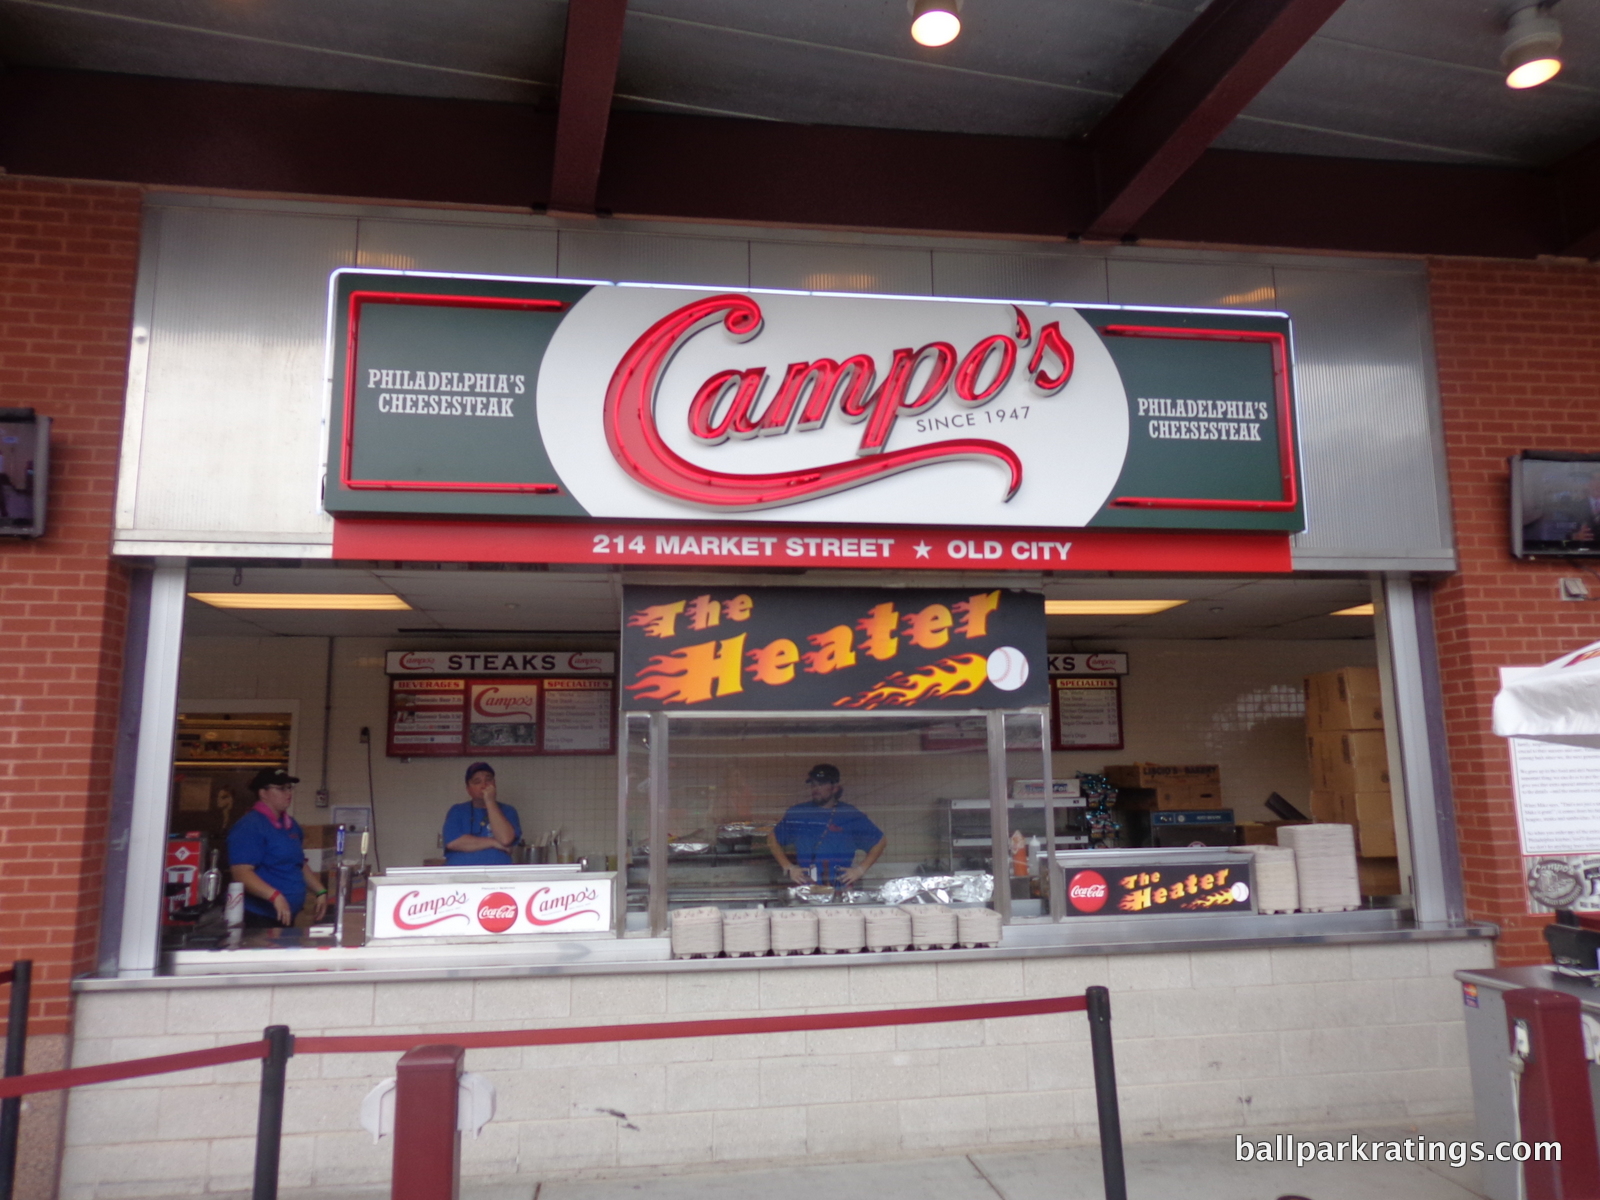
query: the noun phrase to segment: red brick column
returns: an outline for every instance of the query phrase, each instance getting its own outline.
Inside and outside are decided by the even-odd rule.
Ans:
[[[1437,261],[1431,264],[1431,287],[1445,434],[1461,570],[1438,590],[1436,614],[1449,746],[1469,914],[1503,926],[1498,952],[1502,966],[1547,960],[1547,951],[1538,932],[1550,919],[1527,914],[1506,744],[1491,732],[1491,708],[1501,666],[1536,665],[1600,636],[1600,605],[1559,601],[1556,578],[1581,573],[1568,563],[1516,561],[1510,554],[1507,456],[1522,449],[1600,451],[1600,268],[1581,264],[1532,264],[1489,261]]]
[[[0,176],[0,407],[32,407],[54,419],[47,536],[32,542],[0,538],[0,960],[26,956],[36,961],[30,1033],[58,1037],[68,1032],[71,1014],[68,979],[92,965],[101,895],[109,784],[127,596],[126,573],[109,559],[140,222],[139,188]]]

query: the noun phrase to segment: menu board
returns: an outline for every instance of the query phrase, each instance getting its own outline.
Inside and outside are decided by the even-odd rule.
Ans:
[[[391,678],[387,755],[394,757],[440,757],[583,754],[611,754],[614,747],[615,680],[607,678]]]
[[[612,679],[551,679],[543,681],[543,745],[545,753],[610,753],[614,705]]]
[[[1051,678],[1053,746],[1058,750],[1122,749],[1124,743],[1121,712],[1120,678],[1116,676],[1056,676]]]

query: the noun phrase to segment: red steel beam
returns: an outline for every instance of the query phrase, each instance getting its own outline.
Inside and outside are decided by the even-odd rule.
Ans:
[[[569,0],[550,193],[547,208],[553,212],[593,215],[594,210],[619,60],[628,0]]]
[[[1083,233],[1086,238],[1115,239],[1125,236],[1338,9],[1344,0],[1214,0],[1087,136],[1095,161],[1099,208]]]

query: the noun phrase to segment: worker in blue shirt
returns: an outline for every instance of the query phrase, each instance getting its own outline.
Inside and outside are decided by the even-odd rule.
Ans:
[[[472,763],[466,770],[466,787],[470,800],[451,806],[442,827],[447,866],[510,865],[513,861],[509,850],[522,838],[519,815],[513,806],[498,802],[495,772],[489,762]]]
[[[316,873],[310,869],[304,852],[302,828],[288,813],[298,779],[281,768],[263,768],[248,785],[257,795],[257,803],[230,828],[227,840],[232,881],[243,884],[245,892],[244,925],[258,928],[290,925],[305,904],[308,893],[313,897],[313,918],[320,921],[327,911],[327,892]]]
[[[768,836],[768,846],[779,866],[795,884],[819,883],[842,887],[852,886],[861,880],[886,849],[886,836],[863,812],[842,800],[843,790],[839,768],[830,764],[818,764],[805,776],[811,800],[790,807]],[[857,850],[866,853],[859,865],[855,861]],[[792,861],[784,850],[792,846],[795,852]]]

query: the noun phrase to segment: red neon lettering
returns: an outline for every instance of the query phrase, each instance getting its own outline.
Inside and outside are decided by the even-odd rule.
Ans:
[[[668,447],[655,423],[655,398],[661,379],[673,356],[689,338],[717,323],[741,342],[760,333],[763,312],[753,297],[731,293],[694,300],[654,324],[629,349],[614,372],[607,390],[604,419],[609,450],[628,475],[649,489],[685,502],[721,509],[766,509],[832,494],[930,463],[958,460],[997,461],[1008,472],[1007,501],[1015,494],[1022,481],[1021,460],[1010,447],[984,439],[957,439],[869,455],[866,460],[851,460],[790,472],[739,474],[698,467]]]

